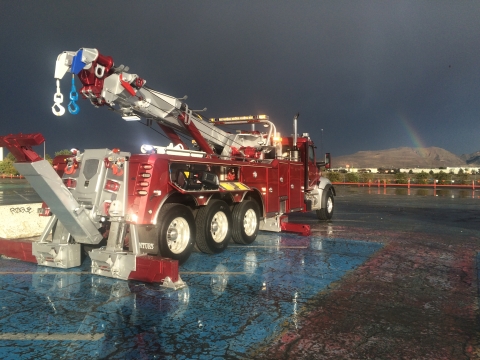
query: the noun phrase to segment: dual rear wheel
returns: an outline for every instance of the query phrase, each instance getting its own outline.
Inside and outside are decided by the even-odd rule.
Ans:
[[[196,234],[195,220],[192,211],[187,206],[180,204],[165,204],[162,208],[158,217],[159,226],[158,237],[159,252],[161,256],[170,258],[176,260],[181,264],[187,260],[193,250]]]
[[[211,254],[220,253],[227,248],[230,239],[239,244],[249,244],[253,242],[258,234],[260,214],[259,206],[252,200],[246,200],[235,205],[232,212],[227,203],[222,200],[212,199],[207,205],[200,208],[197,213],[195,219],[190,208],[181,204],[168,204],[164,205],[159,215],[159,230],[158,235],[159,253],[163,256],[178,260],[181,264],[186,261],[192,252],[194,245],[202,252]]]
[[[201,252],[213,254],[221,252],[225,250],[231,237],[232,225],[232,217],[230,209],[225,201],[219,200],[210,200],[209,204],[199,209],[195,220],[197,231],[196,245]]]

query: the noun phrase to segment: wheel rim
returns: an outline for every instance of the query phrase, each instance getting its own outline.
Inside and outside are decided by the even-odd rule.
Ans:
[[[210,230],[213,240],[217,243],[221,243],[225,238],[228,231],[228,222],[226,214],[222,211],[218,211],[213,217],[210,226]]]
[[[172,221],[168,227],[167,232],[167,245],[172,253],[179,254],[183,252],[186,248],[189,242],[190,238],[190,228],[188,223],[185,219],[181,217],[177,217]]]
[[[329,196],[327,202],[327,212],[330,213],[333,211],[333,200],[331,196]]]
[[[255,211],[252,209],[248,209],[245,214],[243,221],[244,230],[246,235],[248,236],[252,236],[255,232],[257,224],[257,217]]]

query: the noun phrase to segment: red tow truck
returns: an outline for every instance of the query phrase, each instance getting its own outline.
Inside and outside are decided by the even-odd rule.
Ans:
[[[75,52],[62,52],[57,59],[55,74],[57,89],[52,110],[56,116],[64,115],[63,96],[60,91],[60,80],[68,72],[72,72],[72,89],[68,109],[73,115],[79,112],[73,75],[77,75],[83,85],[79,93],[97,107],[108,107],[127,121],[140,121],[143,117],[151,125],[156,122],[172,142],[169,146],[142,145],[140,154],[132,154],[115,149],[87,149],[83,152],[75,151],[73,155],[55,157],[53,167],[33,151],[32,147],[44,142],[42,134],[19,134],[0,137],[0,146],[6,147],[17,159],[15,166],[45,202],[40,214],[51,218],[39,241],[32,244],[32,254],[39,265],[66,268],[80,265],[82,246],[91,249],[88,253],[92,261],[92,273],[117,278],[160,282],[175,289],[183,284],[178,274],[178,263],[186,262],[194,247],[203,252],[212,254],[224,251],[231,239],[238,244],[250,244],[255,241],[258,231],[291,231],[308,235],[311,229],[306,225],[288,222],[288,213],[315,211],[319,220],[328,220],[333,216],[335,191],[329,180],[321,175],[321,167],[330,167],[330,156],[326,154],[325,161],[317,162],[314,145],[308,134],[297,135],[298,113],[293,122],[294,134],[290,137],[282,137],[267,115],[206,119],[197,111],[189,109],[183,98],[176,98],[146,87],[146,81],[135,74],[127,73],[128,68],[122,65],[115,67],[112,57],[101,55],[96,49],[83,48]],[[222,125],[250,126],[250,130],[239,130],[233,134],[220,129]],[[187,146],[180,136],[191,137],[193,145]],[[264,134],[255,129],[256,125],[269,128]]]

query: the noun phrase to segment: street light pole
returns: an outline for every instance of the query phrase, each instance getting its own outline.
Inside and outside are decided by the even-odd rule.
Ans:
[[[326,160],[325,158],[325,154],[323,152],[323,129],[321,129],[321,141],[320,145],[321,149],[321,156],[324,156],[324,161]]]

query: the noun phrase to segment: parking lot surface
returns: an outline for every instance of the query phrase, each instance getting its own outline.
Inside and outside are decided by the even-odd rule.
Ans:
[[[372,189],[338,186],[333,221],[321,222],[313,214],[291,214],[290,221],[309,224],[313,230],[310,237],[262,232],[251,246],[229,246],[225,252],[214,256],[196,253],[180,268],[181,277],[189,286],[176,291],[149,284],[100,277],[89,274],[88,258],[80,268],[65,270],[47,268],[10,259],[0,258],[0,359],[36,358],[83,359],[108,358],[131,359],[253,359],[472,359],[480,357],[478,342],[478,252],[480,236],[480,193],[470,190],[448,190],[410,189]]]

